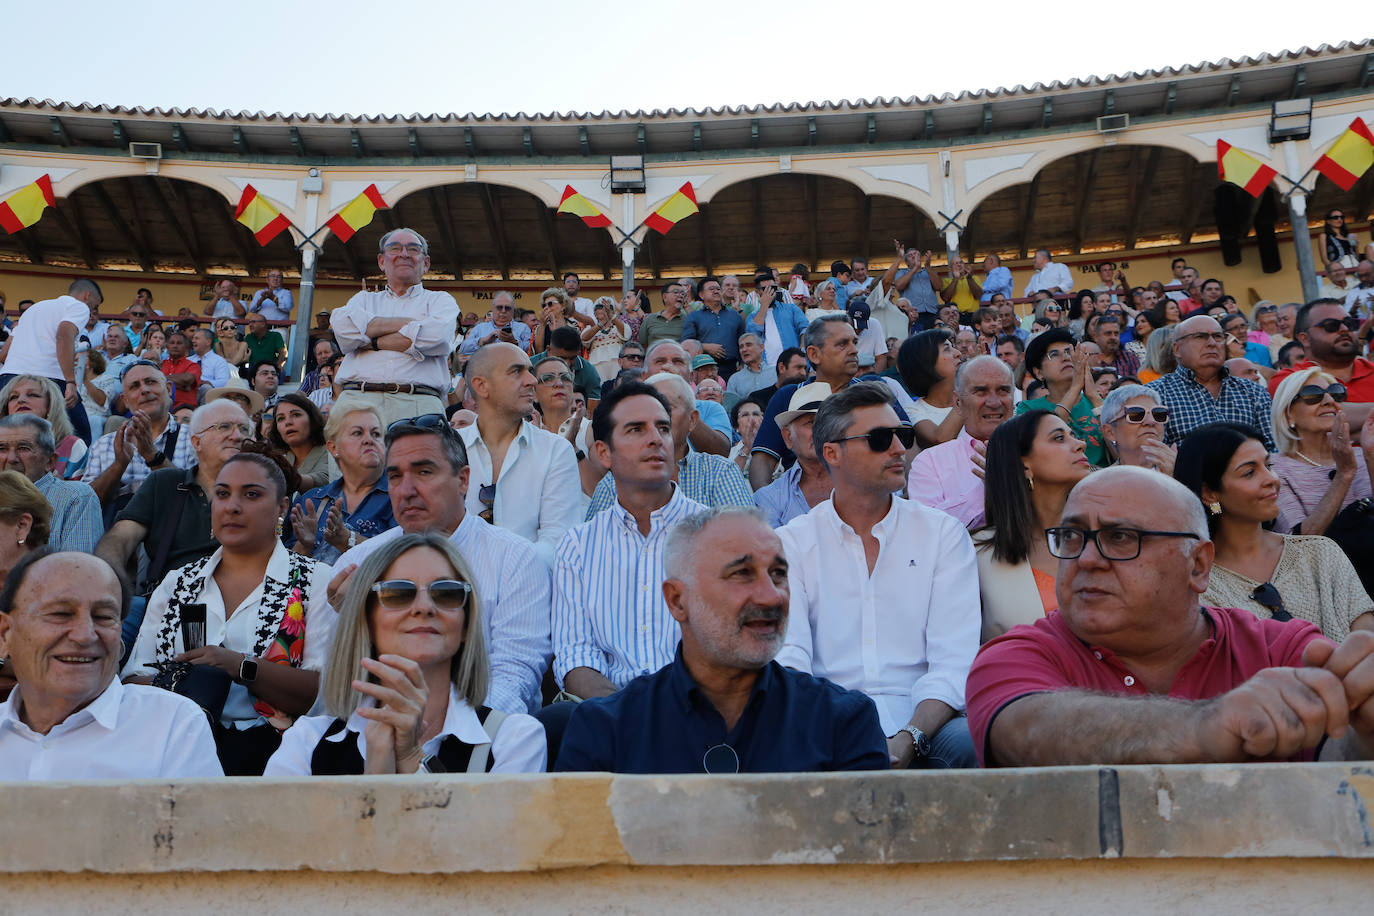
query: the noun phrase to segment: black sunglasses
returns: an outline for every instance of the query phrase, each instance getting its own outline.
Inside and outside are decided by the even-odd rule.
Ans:
[[[130,370],[139,367],[149,367],[161,371],[161,366],[151,361],[143,359],[139,359],[131,363],[122,370],[120,374],[120,378],[121,382]]]
[[[1331,318],[1312,323],[1312,325],[1321,329],[1326,333],[1331,334],[1338,333],[1343,327],[1352,331],[1358,330],[1360,326],[1360,320],[1354,317],[1348,317],[1343,319]]]
[[[496,493],[495,484],[488,484],[480,487],[478,493],[478,497],[484,508],[478,514],[481,519],[490,524],[494,524],[494,500]]]
[[[881,427],[875,428],[862,435],[850,436],[831,441],[838,442],[844,442],[862,439],[866,440],[872,452],[883,452],[889,449],[895,436],[901,443],[905,449],[910,449],[914,443],[915,431],[913,426],[897,426],[895,427]]]
[[[1274,620],[1284,621],[1293,620],[1292,615],[1286,611],[1282,597],[1276,587],[1269,581],[1255,588],[1251,594],[1250,598],[1270,610]]]
[[[1348,393],[1346,387],[1338,383],[1334,383],[1325,389],[1318,385],[1306,385],[1301,388],[1294,399],[1310,406],[1317,405],[1328,395],[1337,403],[1346,401]]]
[[[437,432],[441,434],[448,433],[456,434],[443,414],[437,413],[432,413],[410,418],[405,418],[394,421],[387,426],[385,433],[385,440],[389,443],[396,433],[405,429],[418,429]]]

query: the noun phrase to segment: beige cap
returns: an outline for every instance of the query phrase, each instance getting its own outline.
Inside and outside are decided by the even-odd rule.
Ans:
[[[813,382],[796,388],[789,402],[789,409],[776,415],[775,421],[781,430],[803,414],[815,414],[823,401],[833,393],[830,386],[823,382]]]

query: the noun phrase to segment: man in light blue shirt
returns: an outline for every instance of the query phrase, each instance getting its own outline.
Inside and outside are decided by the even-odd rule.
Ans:
[[[198,328],[191,333],[192,353],[188,359],[201,365],[201,389],[208,390],[227,386],[230,377],[233,373],[232,368],[224,358],[214,351],[213,346],[215,340],[213,332],[208,329]]]
[[[33,483],[52,507],[48,543],[56,550],[92,553],[104,530],[101,507],[93,489],[88,485],[79,481],[60,480],[50,472],[54,464],[56,445],[50,424],[46,419],[31,413],[20,413],[0,418],[0,470],[12,470],[22,474]]]
[[[995,254],[989,253],[984,261],[985,276],[981,285],[982,291],[980,302],[989,303],[998,292],[1007,298],[1013,298],[1013,282],[1010,270],[1000,265],[1000,258]]]
[[[936,282],[928,266],[933,253],[928,251],[923,254],[915,247],[907,247],[902,255],[906,267],[897,271],[894,277],[893,286],[902,298],[906,298],[917,314],[912,331],[925,330],[932,328],[939,313],[941,303],[937,294]]]
[[[786,445],[795,454],[797,461],[774,481],[754,492],[754,500],[770,527],[779,528],[799,516],[807,514],[813,507],[828,498],[832,489],[828,472],[817,457],[812,435],[815,416],[824,400],[833,393],[826,383],[813,383],[796,388],[789,403],[789,409],[777,415],[776,420]]]
[[[529,351],[532,339],[531,331],[525,323],[514,321],[514,297],[509,291],[499,291],[492,299],[491,319],[476,324],[468,333],[460,346],[460,354],[464,357],[470,357],[482,345],[498,341],[515,344],[525,351]]]
[[[267,287],[256,292],[249,306],[249,311],[261,313],[268,321],[284,321],[289,319],[293,306],[293,300],[291,292],[283,286],[283,273],[277,269],[269,269],[266,275]]]

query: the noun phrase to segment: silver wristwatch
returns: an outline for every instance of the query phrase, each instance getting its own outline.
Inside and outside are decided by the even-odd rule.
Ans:
[[[915,759],[922,760],[928,757],[931,752],[931,742],[929,737],[922,731],[914,726],[908,725],[899,730],[906,732],[912,736],[915,752]]]

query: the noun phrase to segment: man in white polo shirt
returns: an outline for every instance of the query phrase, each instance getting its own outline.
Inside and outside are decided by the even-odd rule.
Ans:
[[[10,338],[0,349],[0,363],[5,367],[0,379],[0,387],[15,375],[29,374],[49,378],[63,393],[68,415],[75,433],[88,445],[92,439],[87,415],[80,399],[80,391],[76,376],[76,339],[104,299],[94,280],[79,278],[70,285],[66,295],[35,303],[24,311]]]

